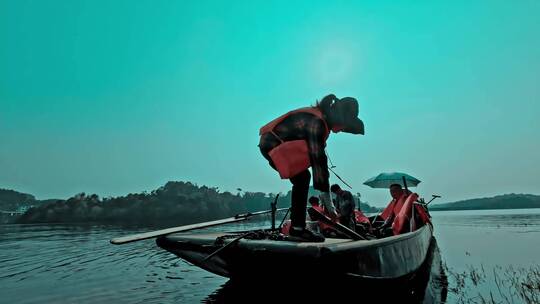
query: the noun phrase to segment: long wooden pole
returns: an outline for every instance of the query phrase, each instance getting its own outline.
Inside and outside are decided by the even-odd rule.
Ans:
[[[346,226],[342,225],[341,223],[337,223],[333,221],[325,215],[317,210],[311,207],[309,209],[308,207],[308,212],[313,218],[326,224],[331,226],[339,232],[340,232],[344,234],[348,237],[354,240],[366,240],[366,238],[352,230]]]
[[[205,228],[220,225],[244,221],[248,219],[252,216],[273,212],[270,209],[265,211],[261,211],[250,213],[240,214],[233,217],[212,221],[176,227],[168,228],[160,230],[131,235],[112,239],[110,243],[117,245],[148,239],[156,237],[173,233],[183,232],[192,230]],[[278,211],[285,210],[289,208],[281,208],[276,210]]]

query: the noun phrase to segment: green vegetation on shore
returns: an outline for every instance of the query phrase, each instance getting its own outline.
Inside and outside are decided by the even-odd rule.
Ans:
[[[536,208],[540,208],[540,196],[528,194],[506,194],[493,197],[472,199],[455,202],[439,204],[431,204],[428,208],[432,211],[461,210],[474,210],[497,209],[513,209]]]
[[[22,204],[33,207],[14,220],[18,223],[31,223],[92,222],[159,226],[187,224],[232,216],[236,214],[269,209],[275,195],[261,192],[249,192],[238,189],[236,194],[226,191],[221,193],[216,187],[198,186],[189,182],[168,182],[167,184],[149,193],[145,192],[118,197],[102,198],[94,194],[88,195],[82,193],[65,200],[49,200],[45,203],[36,200],[31,196],[24,194],[18,198],[25,198],[26,200],[18,205],[14,203],[9,203],[10,208],[14,208]],[[281,195],[278,201],[278,207],[290,207],[290,192],[285,195]],[[378,209],[362,203],[362,211],[367,212],[373,212]],[[318,192],[312,190],[309,195],[314,195]]]
[[[268,193],[243,191],[239,188],[235,194],[227,191],[221,193],[217,187],[199,186],[189,182],[171,182],[149,193],[145,192],[116,197],[102,198],[94,194],[88,195],[81,193],[66,200],[60,199],[37,200],[34,196],[12,190],[0,189],[0,210],[19,211],[27,211],[21,215],[0,214],[0,223],[49,223],[72,222],[92,222],[159,226],[187,224],[232,216],[236,214],[268,209],[276,194]],[[459,210],[496,209],[540,208],[540,196],[524,194],[507,194],[488,198],[482,198],[466,200],[450,203],[429,205],[431,211]],[[278,207],[290,207],[290,193],[280,195]],[[379,212],[378,208],[362,203],[361,210],[366,213]],[[317,195],[317,191],[310,189],[310,195]]]
[[[33,195],[22,193],[12,190],[4,189],[0,189],[0,210],[16,210],[22,207],[26,207],[34,205],[38,202]]]

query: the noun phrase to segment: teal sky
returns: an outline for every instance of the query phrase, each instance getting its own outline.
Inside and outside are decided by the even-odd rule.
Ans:
[[[0,186],[34,194],[39,198],[64,198],[81,191],[107,196],[154,189],[169,180],[187,180],[228,190],[239,188],[251,191],[277,192],[289,190],[289,181],[281,181],[258,152],[258,128],[278,115],[295,108],[309,105],[332,91],[339,97],[354,96],[360,101],[360,115],[366,126],[366,137],[334,133],[328,141],[328,150],[339,173],[371,202],[378,206],[387,202],[387,191],[368,189],[361,182],[382,171],[405,171],[424,181],[418,189],[422,195],[440,194],[447,201],[512,192],[539,194],[540,144],[540,1],[532,1],[84,1],[0,1]]]

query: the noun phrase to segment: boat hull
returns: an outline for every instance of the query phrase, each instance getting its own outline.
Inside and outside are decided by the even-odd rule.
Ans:
[[[209,259],[205,258],[234,239],[234,234],[221,233],[175,234],[160,237],[156,241],[158,246],[199,267],[216,274],[226,277],[236,278],[247,277],[273,277],[285,274],[289,276],[308,276],[312,273],[331,273],[335,275],[365,279],[398,279],[412,274],[420,267],[426,258],[432,238],[432,225],[426,225],[413,232],[376,240],[353,240],[328,238],[322,243],[280,241],[265,239],[242,239],[232,244]],[[232,236],[219,242],[215,240],[224,236]]]

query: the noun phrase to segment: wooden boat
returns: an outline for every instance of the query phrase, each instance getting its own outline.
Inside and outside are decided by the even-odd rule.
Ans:
[[[161,236],[155,240],[158,246],[199,267],[221,276],[232,278],[269,276],[292,275],[305,276],[322,272],[347,277],[365,279],[393,279],[406,278],[418,270],[426,258],[432,239],[433,228],[431,224],[426,224],[415,231],[379,239],[367,240],[360,240],[329,238],[320,243],[291,241],[270,230],[235,232],[178,233]]]
[[[350,278],[346,277],[340,278],[319,274],[291,282],[286,280],[290,272],[282,274],[278,279],[270,278],[270,281],[251,277],[239,280],[235,279],[229,280],[206,299],[207,303],[277,303],[285,301],[289,303],[352,303],[356,302],[365,303],[446,303],[447,289],[447,279],[443,269],[441,259],[436,240],[433,239],[424,262],[418,270],[406,280],[382,280]],[[286,296],[282,293],[287,290]]]

